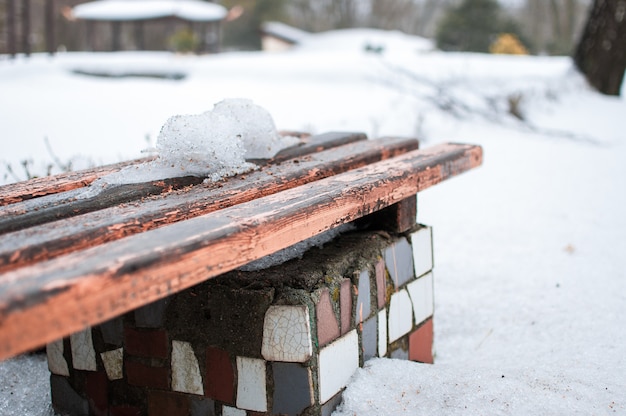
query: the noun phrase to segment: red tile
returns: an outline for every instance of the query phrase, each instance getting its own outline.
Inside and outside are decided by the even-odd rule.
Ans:
[[[352,285],[350,279],[346,279],[341,283],[340,292],[340,304],[341,326],[341,335],[346,334],[350,329],[350,325],[353,320],[352,317]]]
[[[206,353],[206,366],[205,389],[205,396],[230,404],[234,404],[234,369],[228,352],[214,347],[208,347]]]
[[[386,303],[386,274],[385,263],[383,259],[380,259],[377,263],[375,267],[376,271],[377,298],[378,309],[380,309],[384,307]]]
[[[324,288],[321,294],[320,299],[316,306],[317,333],[319,348],[338,338],[340,334],[339,327],[332,305],[328,288]]]
[[[109,409],[109,416],[142,416],[141,408],[133,406],[123,405],[118,406],[111,406]]]
[[[433,322],[432,318],[426,321],[422,326],[409,335],[409,360],[432,364],[435,361],[432,353],[433,339]]]
[[[189,416],[191,412],[190,400],[190,396],[184,394],[169,392],[160,392],[150,391],[148,398],[148,416]]]
[[[97,416],[107,416],[108,412],[108,378],[105,372],[86,372],[84,389],[87,396],[90,409],[93,414]]]
[[[167,332],[164,330],[138,330],[128,327],[124,329],[124,342],[125,352],[131,355],[146,357],[163,358],[168,358],[169,346]]]
[[[166,390],[169,389],[169,369],[165,367],[151,367],[135,361],[127,360],[125,363],[126,376],[129,384],[132,385],[145,387],[149,387]]]

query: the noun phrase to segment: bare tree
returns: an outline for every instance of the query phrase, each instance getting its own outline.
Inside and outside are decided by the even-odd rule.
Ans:
[[[577,66],[585,75],[592,86],[602,93],[610,95],[620,95],[621,88],[626,68],[626,0],[595,0],[582,36],[574,55],[574,59]]]

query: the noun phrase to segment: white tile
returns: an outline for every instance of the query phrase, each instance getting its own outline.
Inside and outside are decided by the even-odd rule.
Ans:
[[[61,339],[47,345],[46,349],[48,366],[49,370],[53,374],[69,377],[69,369],[66,361],[63,355],[64,349],[63,344],[63,340]]]
[[[104,365],[107,376],[109,380],[118,380],[123,378],[123,348],[119,348],[114,350],[104,352],[100,354]]]
[[[423,227],[411,235],[411,239],[413,250],[413,260],[415,272],[415,276],[419,277],[432,270],[433,266],[432,234],[432,227]]]
[[[409,332],[412,328],[413,318],[412,305],[411,300],[407,291],[404,289],[395,293],[391,297],[389,306],[388,329],[389,342],[393,342]]]
[[[407,285],[407,289],[409,293],[412,302],[415,321],[415,324],[418,325],[429,317],[433,315],[434,310],[433,291],[433,276],[432,272],[421,277]]]
[[[245,410],[239,409],[233,407],[227,406],[223,406],[222,409],[222,416],[246,416],[246,413],[247,414]]]
[[[359,353],[358,336],[356,330],[353,330],[322,349],[319,354],[319,382],[320,402],[324,403],[330,399],[343,388],[345,387],[354,373],[359,367]]]
[[[197,358],[190,343],[173,340],[172,345],[171,367],[172,371],[172,390],[187,393],[200,395],[204,394],[202,379]]]
[[[244,357],[237,357],[237,369],[238,373],[237,378],[238,382],[237,387],[237,407],[240,408],[254,411],[267,412],[266,371],[266,361],[259,359]]]
[[[385,356],[387,353],[388,344],[387,329],[387,318],[386,309],[382,309],[382,310],[378,312],[378,356],[381,357]]]
[[[266,313],[264,320],[264,324],[262,346],[262,356],[269,361],[300,362],[305,362],[312,356],[312,347],[310,323],[308,307],[305,305],[291,306],[285,305],[278,305],[276,306],[271,306]]]
[[[91,328],[87,328],[86,330],[72,334],[70,337],[71,350],[73,363],[73,367],[80,370],[95,371],[97,370],[95,351],[93,345],[91,332]]]

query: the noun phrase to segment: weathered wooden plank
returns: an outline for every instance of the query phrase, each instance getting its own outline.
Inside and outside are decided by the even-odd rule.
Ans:
[[[347,144],[367,139],[367,136],[363,133],[330,132],[312,136],[307,139],[303,139],[300,145],[285,149],[277,153],[272,160],[274,162],[279,162],[321,151]]]
[[[124,167],[153,160],[155,156],[144,158],[72,172],[29,180],[17,183],[0,186],[0,207],[7,205],[40,197],[69,191],[86,186],[101,177],[118,171]],[[282,150],[270,162],[278,162],[296,157],[300,157],[315,152],[367,139],[366,134],[355,132],[333,132],[310,136],[304,133],[280,132],[284,135],[294,135],[301,139],[301,144]]]
[[[204,184],[135,203],[115,206],[87,214],[41,225],[35,228],[28,228],[7,234],[0,240],[0,273],[32,263],[49,259],[59,255],[111,241],[178,221],[187,219],[327,177],[417,149],[418,143],[416,139],[394,138],[382,138],[377,140],[355,142],[329,150],[315,153],[297,160],[276,165],[269,165],[260,170],[238,177],[214,184]],[[25,217],[19,224],[30,225],[28,212],[17,218]],[[7,224],[16,225],[7,219]],[[69,203],[72,208],[76,203]]]
[[[179,291],[347,222],[354,220],[403,200],[437,183],[482,164],[482,149],[478,146],[446,144],[410,153],[211,213],[139,234],[5,274],[0,279],[0,360],[75,332]]]
[[[102,176],[116,172],[125,167],[134,164],[146,162],[154,159],[154,156],[140,159],[113,164],[82,170],[46,177],[36,178],[31,180],[0,186],[0,206],[3,206],[39,197],[68,191],[86,186]]]
[[[80,190],[76,189],[62,194],[56,194],[29,200],[18,205],[0,207],[0,235],[9,232],[87,213],[156,195],[185,187],[202,183],[204,178],[189,176],[184,177],[172,178],[146,183],[141,183],[117,186],[109,188],[97,195],[86,197],[80,196]],[[301,157],[321,149],[329,149],[349,143],[367,140],[366,136],[361,133],[327,133],[315,136],[301,137],[302,143],[287,149],[281,154],[270,160],[255,160],[256,164],[278,163],[289,158]],[[35,189],[42,184],[38,182],[34,184]],[[54,183],[54,177],[46,181]],[[31,181],[25,182],[27,186]]]
[[[7,215],[0,217],[0,235],[9,232],[81,215],[121,204],[127,203],[151,196],[160,194],[185,187],[202,183],[204,178],[192,176],[169,178],[147,183],[124,184],[108,188],[95,195],[83,198],[73,193],[70,197],[57,200],[55,204],[41,209],[22,209],[19,215]],[[11,207],[13,212],[16,207]]]

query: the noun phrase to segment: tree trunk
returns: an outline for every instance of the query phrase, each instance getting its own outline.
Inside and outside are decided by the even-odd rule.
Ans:
[[[15,11],[15,0],[7,0],[7,7],[6,11],[7,17],[7,34],[8,52],[11,57],[15,57],[17,52],[16,39]]]
[[[595,0],[582,36],[574,56],[574,60],[577,66],[585,75],[592,86],[602,93],[619,96],[626,68],[626,0]]]

